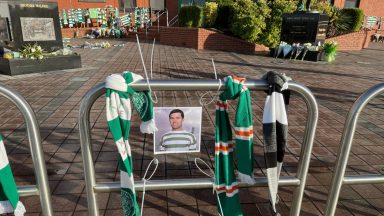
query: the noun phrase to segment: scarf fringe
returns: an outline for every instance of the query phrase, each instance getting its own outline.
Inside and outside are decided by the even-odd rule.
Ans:
[[[256,183],[255,179],[254,178],[253,173],[250,177],[250,175],[248,175],[238,172],[238,177],[240,182],[250,184],[248,185],[252,185]]]
[[[153,134],[154,132],[158,130],[155,124],[154,118],[150,120],[145,122],[141,122],[140,127],[141,134],[142,133]]]
[[[19,201],[17,204],[16,209],[13,209],[13,207],[9,201],[0,201],[0,214],[10,213],[14,212],[14,215],[17,216],[24,216],[24,215],[26,212],[26,210],[23,204]]]

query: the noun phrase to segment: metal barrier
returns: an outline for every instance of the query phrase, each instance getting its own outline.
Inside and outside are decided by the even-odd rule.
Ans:
[[[335,213],[339,196],[340,194],[341,186],[344,184],[349,185],[353,184],[380,183],[384,183],[384,175],[365,175],[345,176],[345,172],[348,159],[352,144],[357,122],[360,114],[362,110],[370,100],[384,92],[384,83],[372,87],[362,94],[354,103],[349,112],[346,120],[342,137],[335,167],[335,171],[333,175],[331,186],[328,197],[325,210],[325,216],[333,216]]]
[[[90,90],[83,98],[80,106],[79,123],[80,139],[86,184],[88,207],[89,215],[95,216],[99,216],[99,211],[96,194],[102,192],[120,191],[120,182],[109,182],[97,183],[95,178],[90,131],[90,111],[93,104],[101,95],[105,93],[104,83],[101,83]],[[298,170],[295,177],[291,176],[282,176],[279,181],[279,186],[296,186],[294,193],[290,214],[291,215],[299,216],[301,206],[310,160],[314,137],[318,119],[318,108],[316,100],[310,90],[304,86],[295,82],[289,81],[289,89],[299,93],[306,103],[308,112],[305,133],[298,166]],[[170,91],[182,91],[186,90],[197,91],[206,91],[208,90],[217,91],[220,84],[218,80],[150,80],[151,90]],[[212,180],[208,178],[195,179],[178,179],[152,180],[146,183],[146,190],[188,189],[195,189],[212,188],[213,184]],[[256,90],[261,91],[266,90],[268,86],[265,81],[257,80],[249,80],[244,84],[251,90]],[[144,79],[131,85],[137,91],[148,90],[147,82]],[[267,186],[267,181],[266,177],[257,177],[255,186]],[[141,191],[143,186],[143,181],[136,181],[135,186],[136,190]],[[240,187],[246,187],[250,185],[240,184]]]
[[[43,150],[41,144],[40,132],[38,123],[34,112],[30,106],[24,98],[14,90],[1,84],[0,85],[0,95],[4,96],[15,104],[22,114],[26,123],[26,127],[30,144],[31,152],[32,159],[35,172],[36,181],[36,185],[18,186],[18,191],[20,196],[31,196],[36,195],[40,197],[40,201],[43,215],[48,216],[53,215],[50,191],[45,163]]]

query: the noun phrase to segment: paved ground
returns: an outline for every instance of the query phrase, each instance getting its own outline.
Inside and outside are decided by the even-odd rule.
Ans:
[[[157,79],[205,79],[214,77],[210,59],[215,58],[216,67],[220,77],[231,74],[257,79],[266,71],[273,70],[286,73],[295,80],[304,84],[312,90],[319,104],[319,119],[301,215],[322,215],[327,197],[334,164],[346,115],[354,100],[365,90],[375,84],[384,82],[384,44],[373,44],[370,48],[359,52],[340,52],[336,62],[332,64],[282,60],[277,61],[269,57],[245,55],[214,51],[199,51],[191,49],[157,45],[155,49],[153,77]],[[107,75],[127,70],[144,75],[142,69],[136,44],[129,42],[123,46],[106,49],[74,49],[82,55],[83,68],[79,69],[11,77],[0,76],[1,83],[10,86],[20,92],[33,107],[40,123],[41,133],[50,182],[55,215],[87,215],[87,210],[77,120],[81,98],[90,88],[103,81]],[[347,170],[348,174],[384,173],[384,147],[382,143],[384,132],[383,97],[372,101],[363,112],[354,141]],[[211,189],[205,190],[175,190],[147,192],[144,215],[216,215],[216,203]],[[32,164],[25,130],[20,113],[2,96],[0,102],[0,131],[4,136],[9,157],[18,185],[34,183]],[[202,153],[157,156],[161,163],[155,177],[157,179],[202,177],[193,162],[195,157],[200,157],[213,165],[214,137],[214,104],[203,107]],[[116,150],[106,126],[104,99],[100,98],[91,111],[92,137],[98,181],[110,181],[118,179],[118,170]],[[384,184],[363,185],[343,186],[340,200],[336,215],[384,215]],[[286,157],[282,175],[295,175],[303,136],[306,110],[304,103],[297,95],[293,95],[289,110],[289,138]],[[152,137],[144,138],[139,132],[136,123],[130,140],[133,154],[135,179],[140,179],[153,155]],[[252,92],[255,133],[255,172],[257,176],[263,176],[265,171],[263,157],[261,120],[265,94],[261,92]],[[245,215],[269,215],[266,187],[240,189],[242,207]],[[198,102],[202,92],[156,92],[159,99],[157,106],[200,106]],[[121,215],[119,193],[106,193],[100,195],[100,207],[105,215]],[[292,188],[282,186],[279,190],[281,201],[278,207],[283,215],[287,215],[292,201]],[[22,198],[27,207],[28,215],[38,215],[41,210],[37,197]],[[150,61],[150,44],[143,44],[145,58],[148,66]],[[85,41],[77,40],[72,43],[82,43]]]

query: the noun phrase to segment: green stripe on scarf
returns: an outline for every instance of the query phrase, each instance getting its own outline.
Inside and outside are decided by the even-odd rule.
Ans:
[[[234,167],[233,152],[235,147],[232,136],[231,126],[227,110],[228,106],[227,100],[233,100],[238,98],[235,120],[236,148],[236,157],[238,161],[238,168],[240,181],[252,184],[254,183],[253,172],[253,133],[252,118],[250,94],[249,90],[243,85],[245,79],[233,76],[229,76],[224,79],[226,84],[227,90],[220,95],[220,99],[217,103],[216,108],[216,122],[215,145],[215,178],[216,190],[218,193],[223,212],[218,208],[219,214],[226,216],[233,216],[242,215],[238,191],[238,185],[234,171]]]
[[[106,94],[106,110],[108,125],[119,152],[119,164],[121,179],[121,188],[122,204],[125,216],[137,216],[141,214],[138,206],[134,187],[132,158],[131,151],[128,139],[129,138],[131,121],[131,100],[142,121],[140,128],[141,132],[146,133],[153,133],[156,129],[153,119],[153,107],[151,97],[149,92],[135,92],[133,88],[128,85],[142,79],[142,77],[133,73],[128,72],[124,72],[121,74],[113,74],[107,77],[106,82],[107,93]]]
[[[10,165],[8,159],[7,155],[1,134],[0,137],[0,214],[2,214],[14,212],[14,216],[23,216],[26,211],[24,206],[19,200],[19,196]]]

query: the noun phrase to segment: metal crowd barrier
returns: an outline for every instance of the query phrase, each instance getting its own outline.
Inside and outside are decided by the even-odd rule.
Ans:
[[[96,216],[100,215],[97,200],[97,193],[105,192],[120,191],[120,182],[96,182],[92,151],[90,129],[90,111],[93,104],[101,95],[105,93],[104,83],[101,83],[90,90],[83,98],[80,106],[79,123],[80,138],[84,168],[86,184],[88,207],[89,215]],[[291,208],[290,215],[298,216],[300,212],[303,195],[308,171],[316,127],[318,119],[318,108],[316,100],[310,90],[301,84],[291,81],[289,83],[289,89],[298,93],[304,100],[306,104],[308,113],[303,143],[300,155],[296,176],[281,176],[279,182],[279,186],[295,186],[294,194]],[[150,83],[152,91],[209,91],[207,90],[217,91],[220,84],[218,80],[151,80]],[[195,189],[212,188],[214,182],[208,178],[178,179],[152,180],[146,183],[146,190],[188,189]],[[265,81],[257,80],[249,80],[244,84],[251,90],[265,91],[268,86]],[[143,80],[130,85],[137,91],[148,90],[147,82]],[[257,177],[255,186],[267,186],[267,181],[266,177]],[[135,190],[142,191],[143,181],[135,181]],[[246,187],[250,185],[240,184],[240,187]],[[219,90],[225,90],[224,86]]]
[[[350,185],[353,184],[365,184],[372,183],[370,184],[384,183],[384,175],[365,175],[345,176],[345,172],[348,160],[349,155],[352,145],[353,138],[355,133],[356,125],[359,117],[362,110],[369,102],[371,100],[384,92],[384,83],[372,87],[362,94],[354,103],[349,112],[346,120],[342,137],[340,144],[339,150],[335,167],[335,171],[333,175],[331,186],[328,197],[325,210],[325,216],[333,216],[335,213],[342,184]]]
[[[27,132],[30,145],[32,159],[35,172],[36,181],[36,185],[18,186],[18,191],[20,196],[31,196],[36,195],[40,197],[40,201],[43,215],[48,216],[52,216],[53,212],[51,202],[51,197],[47,174],[43,150],[41,144],[40,132],[38,123],[34,112],[30,106],[24,98],[14,90],[1,84],[0,85],[0,95],[2,95],[14,103],[23,115],[26,125]]]

